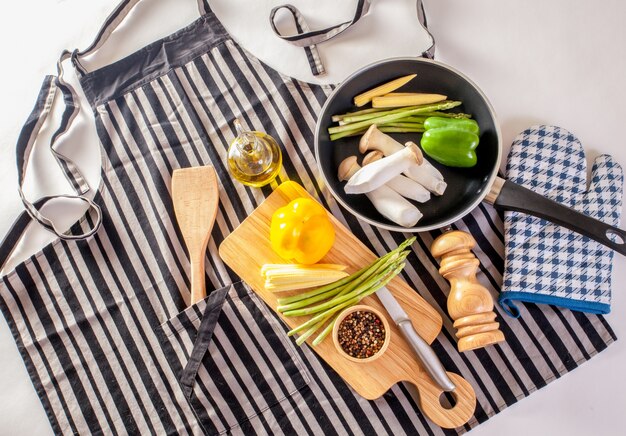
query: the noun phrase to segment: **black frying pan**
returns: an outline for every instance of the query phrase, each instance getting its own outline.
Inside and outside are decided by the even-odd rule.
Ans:
[[[440,62],[422,58],[394,58],[372,64],[361,69],[350,76],[335,89],[324,106],[317,122],[315,141],[316,158],[322,175],[331,192],[342,205],[357,217],[373,225],[393,231],[418,232],[444,227],[465,216],[484,200],[498,208],[523,212],[546,219],[589,237],[621,253],[626,255],[626,232],[559,204],[525,188],[497,177],[502,151],[501,135],[493,109],[482,91],[462,73]],[[443,175],[448,187],[442,196],[432,196],[429,201],[418,206],[423,215],[417,226],[410,228],[401,227],[380,215],[365,195],[346,195],[343,188],[344,182],[338,181],[337,170],[340,162],[345,158],[352,155],[360,156],[358,149],[359,137],[349,137],[330,142],[327,130],[332,124],[331,115],[344,113],[354,109],[353,97],[369,89],[399,77],[414,73],[418,76],[401,89],[405,92],[429,92],[447,95],[450,99],[463,101],[463,105],[455,110],[471,114],[481,127],[480,143],[477,149],[478,163],[474,168],[452,168],[441,165],[433,160],[428,159]],[[391,135],[401,143],[411,140],[418,143],[420,134],[407,133]]]

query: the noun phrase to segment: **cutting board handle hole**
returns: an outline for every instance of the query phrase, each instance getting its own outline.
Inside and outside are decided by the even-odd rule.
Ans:
[[[452,409],[456,406],[457,400],[456,394],[454,393],[446,392],[442,392],[439,397],[439,401],[441,406],[445,409]]]

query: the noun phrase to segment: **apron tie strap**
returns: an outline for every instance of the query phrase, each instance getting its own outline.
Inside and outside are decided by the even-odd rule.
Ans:
[[[73,88],[64,80],[62,63],[73,54],[66,50],[61,55],[57,63],[57,76],[49,75],[45,77],[37,98],[36,104],[26,121],[17,140],[16,151],[16,160],[18,172],[18,192],[25,209],[0,245],[0,271],[3,267],[18,243],[22,238],[31,220],[35,220],[47,230],[64,240],[77,240],[89,237],[98,231],[102,221],[102,214],[101,209],[92,199],[85,196],[91,189],[78,167],[73,160],[57,149],[58,141],[68,132],[79,110],[77,103],[77,96]],[[23,189],[25,181],[25,176],[33,149],[40,132],[54,105],[55,99],[60,90],[63,97],[64,108],[59,127],[52,135],[49,146],[65,177],[75,192],[75,195],[63,194],[42,197],[33,203],[27,199]],[[68,199],[76,199],[87,203],[89,207],[86,213],[93,209],[96,217],[92,227],[80,234],[73,234],[68,231],[60,231],[52,221],[41,212],[41,208],[50,201],[63,198]]]
[[[17,154],[18,180],[18,191],[21,199],[29,216],[60,238],[68,240],[81,239],[90,236],[96,232],[101,222],[101,211],[98,205],[84,195],[90,191],[90,187],[76,164],[68,157],[57,149],[58,142],[69,130],[79,110],[76,104],[77,98],[75,91],[63,78],[62,62],[71,56],[70,52],[64,50],[57,63],[58,76],[46,76],[42,85],[34,108],[23,127],[18,139],[16,150]],[[35,143],[39,135],[41,128],[51,112],[58,90],[63,95],[64,109],[59,127],[52,135],[49,147],[60,166],[66,178],[75,191],[77,195],[58,195],[47,197],[49,199],[61,198],[78,199],[89,204],[90,208],[95,210],[97,216],[94,227],[82,234],[75,235],[60,231],[49,218],[45,217],[40,211],[40,207],[36,206],[27,199],[23,190],[25,175]]]
[[[270,15],[270,23],[275,34],[282,39],[296,46],[303,47],[307,56],[311,70],[314,76],[325,75],[325,70],[316,45],[335,37],[353,25],[369,12],[371,0],[358,0],[356,6],[354,15],[351,20],[323,29],[311,31],[301,13],[295,6],[288,4],[278,6],[272,9]],[[297,33],[293,35],[283,35],[278,29],[276,25],[276,13],[282,9],[289,11],[296,27]],[[417,0],[416,3],[418,20],[427,32],[431,39],[432,43],[430,47],[422,53],[422,57],[434,58],[435,44],[434,38],[428,30],[422,0]]]

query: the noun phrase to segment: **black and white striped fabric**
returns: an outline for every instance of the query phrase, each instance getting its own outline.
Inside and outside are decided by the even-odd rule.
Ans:
[[[285,174],[300,183],[374,251],[381,254],[395,247],[409,235],[387,232],[362,223],[342,209],[321,185],[312,147],[316,117],[333,87],[311,85],[283,76],[254,58],[232,41],[210,10],[192,25],[108,67],[82,75],[81,84],[92,106],[103,151],[102,180],[93,201],[101,211],[101,225],[91,238],[80,240],[59,238],[0,279],[0,307],[8,323],[51,424],[56,434],[411,434],[438,434],[464,432],[571,370],[605,348],[616,338],[602,317],[527,304],[519,319],[499,317],[507,343],[463,354],[457,352],[451,320],[445,316],[447,286],[427,248],[440,232],[420,233],[402,277],[444,316],[444,329],[433,346],[447,370],[459,373],[474,386],[478,401],[475,416],[461,429],[444,431],[420,414],[411,386],[398,384],[378,400],[368,401],[359,396],[307,346],[297,347],[286,335],[285,325],[221,262],[216,248],[269,194],[272,188],[252,189],[232,181],[225,165],[228,145],[235,134],[232,121],[237,117],[248,127],[267,131],[282,144]],[[172,208],[170,182],[173,169],[212,163],[219,177],[220,206],[208,250],[207,287],[216,289],[204,300],[189,308],[189,263]],[[482,263],[478,279],[496,296],[503,278],[503,221],[491,208],[482,205],[455,226],[472,233],[478,243],[475,252]],[[1,265],[29,220],[23,214],[0,248]],[[69,232],[76,236],[93,227],[99,215],[94,208]]]

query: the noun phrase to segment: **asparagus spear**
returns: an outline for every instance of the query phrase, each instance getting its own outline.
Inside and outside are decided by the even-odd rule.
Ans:
[[[312,343],[313,346],[315,346],[322,342],[328,334],[332,331],[337,318],[339,314],[336,314],[331,316],[331,321],[314,340]]]
[[[386,254],[380,257],[370,264],[362,268],[348,277],[339,280],[335,282],[307,292],[300,293],[290,297],[279,298],[277,302],[279,306],[285,305],[309,298],[326,292],[351,282],[370,270],[374,270],[378,266],[387,261],[391,257],[403,251],[415,241],[416,237],[415,236],[406,240],[393,250]]]
[[[407,127],[399,127],[391,125],[392,123],[384,124],[379,126],[379,131],[386,133],[419,133],[424,132],[423,125],[419,125],[415,122],[415,126]],[[363,134],[367,131],[367,127],[362,129],[352,131],[348,131],[330,135],[330,140],[333,141],[341,138],[354,136],[358,136]]]
[[[404,262],[384,277],[378,280],[371,281],[368,288],[363,287],[363,290],[359,289],[360,293],[348,300],[342,303],[316,315],[306,322],[288,332],[288,336],[290,336],[318,324],[321,320],[325,319],[328,315],[332,315],[347,307],[357,304],[360,300],[374,293],[379,289],[389,283],[395,276],[401,272],[404,267]]]
[[[373,276],[379,273],[390,266],[396,265],[404,261],[408,255],[408,251],[403,251],[398,253],[394,252],[388,259],[380,258],[385,262],[375,262],[367,271],[351,282],[341,287],[329,292],[312,297],[307,298],[287,305],[280,306],[276,309],[281,312],[286,316],[292,316],[288,312],[306,307],[323,300],[332,297],[331,302],[336,302],[337,299],[352,291],[364,282]]]
[[[390,122],[412,115],[435,110],[445,110],[453,108],[460,105],[461,101],[446,101],[439,103],[407,110],[389,115],[384,115],[362,121],[341,126],[330,127],[327,131],[331,134],[343,132],[350,130],[355,130],[358,128],[366,128],[373,124],[384,124]]]
[[[391,109],[383,109],[377,112],[372,112],[364,114],[360,114],[347,116],[341,120],[346,124],[354,123],[382,116],[390,115],[404,112],[410,110],[419,108],[422,106],[407,106],[399,108]]]
[[[320,312],[306,322],[290,331],[289,336],[301,332],[296,342],[299,346],[326,324],[326,326],[313,342],[313,346],[319,344],[332,330],[337,315],[340,310],[356,303],[366,296],[370,295],[398,274],[402,269],[409,252],[405,249],[415,241],[415,236],[406,240],[395,249],[345,279],[338,280],[341,284],[328,285],[307,293],[304,297],[300,295],[277,300],[286,307],[291,307],[296,304],[300,307],[304,307],[318,301],[317,298],[322,295],[329,299],[320,310],[318,306]],[[345,282],[352,276],[352,281]]]
[[[423,123],[409,122],[405,122],[405,120],[402,120],[402,122],[394,122],[388,123],[382,126],[388,127],[403,128],[409,129],[413,129],[416,131],[420,131],[418,130],[424,131],[424,127]]]
[[[367,108],[369,109],[358,110],[360,111],[350,112],[345,114],[333,115],[332,117],[332,121],[334,122],[338,122],[344,118],[345,117],[353,116],[371,113],[375,112],[379,112],[387,110],[386,108]]]
[[[315,306],[292,310],[284,313],[285,316],[303,316],[326,311],[334,307],[352,299],[370,288],[373,284],[377,283],[381,280],[379,278],[374,280],[368,281],[363,284],[352,291],[340,297]],[[391,266],[382,273],[389,274],[393,270]]]
[[[299,315],[305,312],[312,313],[321,312],[289,332],[289,336],[304,331],[295,342],[299,345],[303,343],[330,320],[330,322],[312,343],[318,345],[328,334],[331,330],[339,310],[357,303],[366,296],[371,294],[384,285],[402,270],[408,253],[405,249],[415,241],[415,236],[406,240],[396,248],[345,279],[337,280],[342,283],[327,285],[312,291],[296,296],[278,299],[280,305],[293,307],[294,303],[302,307],[310,305],[312,300],[317,300],[318,296],[324,295],[331,299],[322,305],[318,305],[316,312],[312,312],[308,309],[301,309],[291,310],[292,314]],[[352,281],[345,282],[352,276]],[[290,303],[284,304],[287,300]]]

